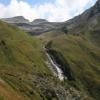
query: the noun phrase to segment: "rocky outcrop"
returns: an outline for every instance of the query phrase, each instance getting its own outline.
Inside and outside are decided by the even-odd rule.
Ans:
[[[71,33],[79,34],[85,31],[87,27],[88,29],[88,26],[90,30],[91,26],[91,23],[94,27],[95,26],[99,23],[100,17],[100,0],[98,0],[94,6],[87,10],[83,13],[81,15],[77,16],[72,19],[69,20],[65,22],[66,24],[65,23],[66,28],[70,34]]]

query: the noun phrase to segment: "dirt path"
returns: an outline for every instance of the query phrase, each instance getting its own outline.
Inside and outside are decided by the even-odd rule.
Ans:
[[[21,96],[16,92],[6,83],[0,78],[0,96],[3,97],[3,100],[25,100],[24,97]]]

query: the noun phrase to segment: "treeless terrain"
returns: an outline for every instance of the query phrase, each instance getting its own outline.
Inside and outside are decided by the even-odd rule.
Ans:
[[[25,100],[25,98],[20,95],[16,92],[5,82],[1,79],[0,80],[0,96],[3,97],[4,100]]]

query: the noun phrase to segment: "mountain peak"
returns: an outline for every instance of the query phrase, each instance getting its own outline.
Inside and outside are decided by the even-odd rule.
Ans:
[[[100,12],[100,0],[98,0],[95,5],[94,7]]]
[[[97,2],[100,6],[100,0],[97,0]]]
[[[14,16],[16,17],[8,18],[3,18],[2,20],[9,23],[21,23],[19,22],[24,23],[29,23],[29,21],[22,16]]]
[[[11,17],[13,18],[24,19],[26,19],[22,16],[14,16],[16,17]]]
[[[49,22],[45,19],[35,19],[32,23],[38,24],[40,23]]]

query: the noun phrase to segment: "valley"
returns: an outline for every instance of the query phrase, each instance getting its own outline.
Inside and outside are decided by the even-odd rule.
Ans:
[[[74,18],[64,22],[49,22],[44,19],[37,19],[31,22],[21,16],[17,16],[12,18],[6,18],[0,19],[0,100],[57,100],[100,100],[100,0],[98,0],[95,5],[80,15]]]

